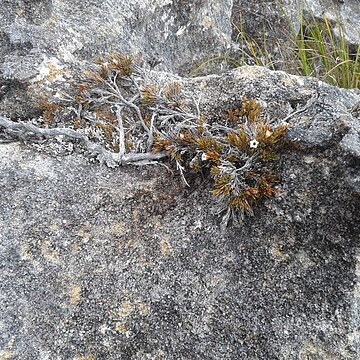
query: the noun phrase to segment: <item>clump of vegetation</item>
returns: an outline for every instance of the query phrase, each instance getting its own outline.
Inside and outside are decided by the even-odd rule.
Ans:
[[[224,213],[224,223],[253,213],[253,207],[265,199],[275,195],[276,175],[276,162],[286,144],[285,137],[287,125],[271,123],[263,115],[260,104],[251,99],[244,98],[239,107],[229,110],[225,113],[208,119],[201,113],[199,101],[186,98],[183,94],[180,83],[174,82],[155,84],[150,82],[145,71],[129,57],[120,55],[110,55],[97,61],[90,69],[83,74],[64,92],[45,97],[40,104],[43,111],[43,122],[47,127],[39,127],[29,123],[18,123],[0,119],[0,125],[22,136],[55,136],[62,135],[81,141],[89,151],[110,166],[130,163],[139,165],[157,163],[161,158],[168,157],[177,168],[185,182],[189,185],[186,179],[189,172],[206,174],[211,184],[211,192],[218,201],[220,213]],[[63,124],[65,128],[59,128],[58,124]]]
[[[147,82],[146,73],[131,57],[117,54],[112,54],[103,58],[98,58],[91,68],[79,76],[66,93],[62,92],[51,97],[47,95],[39,101],[39,105],[43,112],[43,120],[46,125],[63,123],[75,130],[84,132],[93,141],[103,143],[107,150],[118,153],[120,157],[128,153],[150,153],[153,144],[154,132],[166,127],[177,117],[193,118],[197,115],[187,113],[186,107],[180,96],[180,85],[176,83],[168,83],[161,87]]]
[[[285,124],[271,124],[264,117],[259,103],[249,99],[244,99],[238,108],[232,109],[222,115],[208,121],[200,111],[199,104],[184,98],[180,84],[176,82],[161,84],[148,83],[146,76],[138,66],[128,57],[117,55],[111,55],[106,58],[98,60],[96,65],[91,71],[87,71],[76,85],[72,96],[61,97],[60,101],[68,101],[64,109],[75,130],[81,128],[93,135],[100,131],[107,148],[123,157],[129,153],[146,153],[160,157],[166,155],[175,165],[187,185],[188,172],[207,174],[211,181],[211,192],[218,201],[220,213],[224,213],[224,221],[241,218],[246,214],[253,214],[253,207],[265,199],[275,195],[276,175],[276,162],[286,144],[285,139],[287,128]]]
[[[307,16],[302,12],[299,19],[300,27],[298,33],[292,27],[290,19],[287,19],[291,30],[285,36],[288,42],[293,47],[285,50],[280,42],[270,44],[265,33],[261,40],[254,39],[246,33],[240,20],[239,24],[234,25],[238,34],[237,38],[240,45],[240,58],[234,58],[227,56],[220,56],[212,58],[202,63],[193,73],[196,74],[210,63],[215,62],[226,62],[230,65],[236,67],[247,65],[254,65],[263,66],[273,70],[284,70],[296,75],[313,76],[331,84],[344,88],[360,88],[360,45],[355,49],[351,49],[346,41],[344,29],[340,22],[332,22],[324,16],[322,20],[318,20],[313,16]],[[271,50],[275,46],[280,53],[275,59]]]
[[[169,157],[175,162],[182,173],[186,170],[197,172],[201,171],[209,174],[212,179],[212,193],[218,200],[220,206],[219,211],[225,213],[224,220],[226,224],[231,219],[240,219],[246,214],[253,214],[253,207],[263,200],[276,195],[275,186],[277,179],[275,168],[276,162],[286,144],[285,136],[287,129],[286,124],[273,125],[265,120],[260,105],[253,100],[244,99],[239,108],[230,110],[226,115],[209,123],[202,117],[198,118],[196,123],[189,123],[185,126],[159,135],[154,144],[154,151],[166,151]]]

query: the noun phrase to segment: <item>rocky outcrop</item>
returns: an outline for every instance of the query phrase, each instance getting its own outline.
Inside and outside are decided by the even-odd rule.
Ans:
[[[281,177],[277,197],[256,208],[254,217],[246,217],[241,226],[221,230],[219,216],[214,213],[214,200],[204,182],[194,179],[188,189],[179,177],[160,166],[109,168],[88,161],[77,144],[71,154],[48,155],[17,143],[3,144],[0,148],[1,215],[0,219],[1,259],[1,347],[4,354],[16,359],[77,359],[84,358],[105,359],[185,358],[232,359],[237,358],[268,359],[356,359],[360,353],[358,332],[359,310],[358,278],[359,190],[355,175],[359,161],[358,105],[360,97],[357,93],[338,89],[316,81],[254,67],[245,67],[223,75],[181,80],[184,89],[194,95],[203,94],[200,106],[207,113],[220,114],[226,106],[239,104],[243,96],[258,98],[269,116],[283,118],[296,108],[298,113],[289,118],[290,137],[302,146],[285,154],[279,166]]]
[[[251,1],[169,1],[165,0],[151,1],[109,1],[96,3],[92,1],[58,1],[54,0],[38,1],[19,0],[13,1],[5,0],[0,3],[0,13],[2,17],[0,25],[0,111],[13,118],[25,118],[39,116],[38,108],[33,104],[32,97],[35,90],[27,88],[46,73],[55,76],[65,66],[83,66],[82,61],[89,60],[113,52],[127,53],[142,59],[146,67],[173,72],[182,75],[189,75],[210,58],[229,55],[241,58],[235,25],[242,23],[244,31],[250,35],[261,44],[266,33],[268,49],[278,60],[279,53],[286,54],[285,48],[293,44],[288,44],[289,20],[294,30],[298,29],[302,2],[298,0],[284,1],[280,7],[278,1],[271,0]],[[312,11],[315,18],[321,18],[324,14],[331,20],[341,19],[349,42],[355,46],[360,43],[358,17],[359,10],[357,0],[342,2],[334,0],[334,5],[329,6],[330,0],[307,1],[306,8]],[[206,70],[221,71],[215,62]],[[223,62],[220,67],[226,68],[227,64]]]
[[[350,51],[356,54],[360,41],[360,8],[357,0],[340,1],[336,0],[285,0],[281,1],[275,0],[234,0],[232,15],[232,21],[234,25],[232,38],[239,48],[233,47],[232,53],[235,58],[241,59],[245,58],[249,64],[251,61],[243,54],[252,54],[247,45],[239,34],[239,31],[247,35],[262,48],[266,48],[267,57],[270,57],[274,68],[282,70],[290,70],[294,74],[294,66],[287,64],[293,62],[294,54],[290,50],[295,48],[294,39],[294,35],[299,32],[301,22],[303,22],[302,16],[311,23],[316,22],[322,23],[325,17],[332,25],[335,34],[339,35],[339,25],[340,23],[343,31],[344,38],[350,47]],[[272,64],[268,58],[262,61]]]
[[[54,72],[66,65],[74,65],[84,60],[90,60],[111,52],[126,53],[143,59],[146,66],[182,74],[190,72],[201,62],[215,55],[224,53],[231,45],[231,1],[175,1],[121,1],[111,0],[103,2],[85,1],[3,1],[0,5],[1,22],[0,27],[0,109],[12,117],[24,118],[35,115],[36,108],[29,106],[29,95],[26,88],[39,74],[39,69],[49,69]]]
[[[231,33],[231,3],[202,1],[184,2],[117,2],[31,1],[1,1],[0,48],[1,76],[0,103],[0,359],[7,359],[275,359],[358,359],[360,355],[359,222],[360,93],[356,90],[342,90],[312,78],[299,77],[258,67],[244,67],[221,74],[195,78],[180,77],[171,73],[186,73],[196,61],[227,49]],[[75,140],[75,132],[83,140],[85,135],[76,129],[51,137],[24,136],[23,130],[43,126],[36,118],[38,110],[32,101],[37,92],[66,86],[73,81],[72,74],[87,65],[89,59],[110,51],[129,51],[143,56],[142,69],[154,85],[178,81],[185,97],[194,102],[205,117],[214,122],[228,110],[239,107],[245,97],[259,101],[269,122],[289,124],[287,138],[293,146],[283,152],[276,166],[279,180],[275,196],[254,207],[254,216],[247,215],[240,225],[232,224],[224,229],[206,178],[185,173],[189,186],[164,158],[153,165],[107,167],[99,164],[88,150],[91,145]],[[21,129],[14,125],[18,116],[25,125]],[[13,131],[3,131],[13,124]]]

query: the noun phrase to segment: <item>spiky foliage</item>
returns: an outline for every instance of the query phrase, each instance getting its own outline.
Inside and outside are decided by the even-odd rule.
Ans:
[[[103,58],[100,58],[87,70],[77,77],[66,93],[62,93],[55,98],[46,97],[40,102],[43,110],[43,119],[47,122],[60,122],[71,126],[76,130],[83,131],[93,140],[103,143],[106,149],[123,154],[127,152],[143,152],[147,150],[147,142],[150,129],[146,123],[146,116],[141,110],[141,98],[140,87],[143,81],[140,67],[131,57],[117,54],[111,54]]]
[[[53,102],[49,101],[49,97],[45,95],[45,97],[39,99],[37,104],[38,108],[42,111],[42,118],[43,122],[47,125],[52,125],[56,120],[57,115],[60,111],[61,113],[62,108],[61,106]]]
[[[179,169],[184,173],[185,170],[196,171],[203,171],[209,174],[212,179],[212,194],[219,200],[220,212],[225,212],[224,221],[228,222],[230,218],[237,219],[247,213],[252,215],[254,206],[264,199],[271,197],[276,193],[275,186],[277,182],[276,171],[276,162],[286,144],[285,139],[287,128],[285,124],[272,125],[262,116],[262,110],[259,104],[253,100],[244,99],[239,108],[230,110],[226,115],[208,124],[202,117],[197,122],[187,128],[164,134],[156,139],[154,146],[154,151],[166,151],[169,157],[176,162]]]

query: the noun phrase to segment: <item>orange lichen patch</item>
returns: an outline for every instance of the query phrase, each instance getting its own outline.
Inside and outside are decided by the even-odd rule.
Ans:
[[[96,359],[95,355],[90,354],[88,355],[76,355],[74,359],[75,360],[96,360]]]
[[[81,292],[82,290],[80,285],[74,285],[70,290],[69,297],[70,295],[70,304],[72,305],[76,305],[80,302],[81,296]]]
[[[144,303],[139,303],[138,305],[138,309],[141,315],[144,316],[148,316],[150,314],[150,310],[148,305]]]
[[[48,73],[47,80],[52,81],[56,80],[58,77],[59,76],[64,74],[64,70],[60,68],[59,68],[52,64],[49,64],[48,69]]]
[[[42,243],[41,248],[41,253],[45,260],[58,264],[60,263],[60,256],[59,251],[51,249],[52,245],[50,241],[46,241]]]
[[[117,235],[121,234],[125,232],[125,228],[126,229],[124,224],[120,222],[116,223],[110,228],[110,233],[113,234]]]
[[[22,243],[20,250],[20,256],[22,260],[32,260],[33,256],[31,252],[31,250],[29,244],[25,244],[27,243],[23,244]]]
[[[2,351],[4,352],[0,352],[0,360],[9,360],[14,359],[14,353],[10,351]]]
[[[81,238],[84,243],[85,241],[85,243],[89,241],[91,237],[92,236],[90,231],[89,229],[81,228],[80,230],[79,228],[77,235]]]
[[[118,332],[123,335],[126,335],[127,331],[126,325],[124,323],[120,322],[119,322],[115,324],[115,330]]]
[[[134,311],[134,305],[129,301],[124,301],[121,305],[119,311],[119,316],[122,317],[127,317],[131,315]]]
[[[160,243],[160,247],[161,253],[164,257],[165,256],[169,255],[172,250],[172,249],[169,243],[165,240],[161,240]]]
[[[132,215],[134,224],[138,225],[140,222],[140,218],[139,211],[138,209],[134,209]]]
[[[286,261],[290,259],[290,256],[282,251],[281,246],[280,244],[276,243],[272,246],[271,251],[271,253],[274,258],[279,261]]]

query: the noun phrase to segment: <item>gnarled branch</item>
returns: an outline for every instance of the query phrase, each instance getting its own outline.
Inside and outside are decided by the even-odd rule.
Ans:
[[[6,133],[8,133],[11,137],[23,140],[30,137],[42,137],[49,138],[59,136],[64,136],[71,139],[80,141],[85,145],[86,149],[92,153],[100,162],[104,162],[108,167],[116,167],[123,164],[135,164],[153,163],[162,158],[166,157],[166,153],[162,152],[154,154],[149,152],[143,153],[129,153],[125,154],[119,153],[114,153],[107,150],[99,144],[93,143],[86,135],[72,129],[66,128],[42,128],[30,123],[20,122],[16,122],[0,116],[0,127],[4,128]]]

